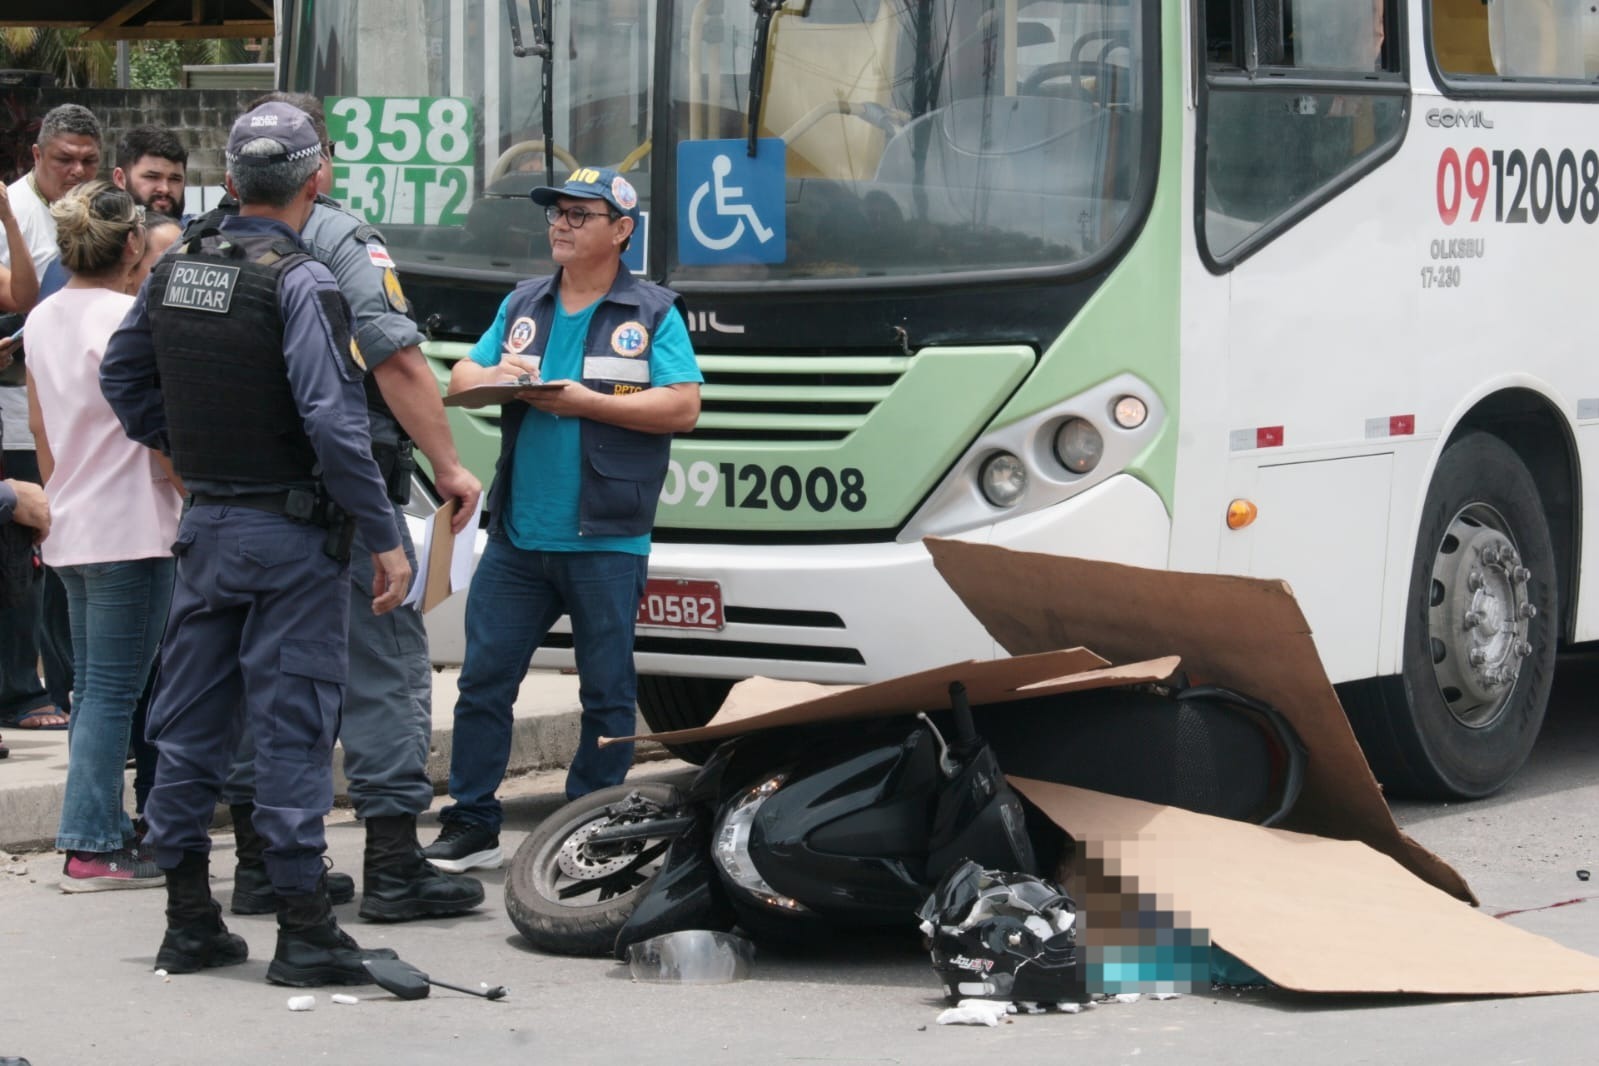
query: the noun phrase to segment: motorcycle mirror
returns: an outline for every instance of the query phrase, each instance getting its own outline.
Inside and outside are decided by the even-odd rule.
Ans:
[[[363,959],[363,965],[379,986],[404,1000],[414,1000],[428,997],[430,993],[430,984],[491,1000],[503,999],[509,992],[503,985],[481,990],[470,989],[434,979],[414,966],[399,959]]]
[[[410,964],[398,959],[363,959],[363,964],[378,985],[401,999],[412,1000],[426,998],[430,993],[428,976]]]

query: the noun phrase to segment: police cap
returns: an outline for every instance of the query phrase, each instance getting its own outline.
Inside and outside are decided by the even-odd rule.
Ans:
[[[226,149],[229,165],[266,165],[301,159],[322,153],[322,146],[310,119],[304,112],[290,105],[275,101],[262,104],[241,116],[233,125]],[[263,155],[241,154],[244,146],[262,137],[274,141],[280,146],[281,151]]]

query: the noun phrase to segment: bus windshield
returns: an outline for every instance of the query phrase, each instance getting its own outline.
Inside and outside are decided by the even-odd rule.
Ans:
[[[507,8],[501,0],[313,0],[293,6],[285,52],[290,86],[325,98],[335,150],[335,197],[381,228],[407,266],[524,275],[549,269],[546,227],[525,196],[545,179],[545,152],[553,152],[556,182],[579,166],[615,166],[638,189],[644,237],[629,248],[629,267],[671,281],[775,281],[930,275],[1033,268],[1066,269],[1105,250],[1129,224],[1145,137],[1143,16],[1137,0],[790,0],[766,26],[763,62],[752,62],[763,28],[751,4],[726,0],[552,0],[548,58],[513,56]],[[755,137],[750,137],[751,76],[761,79]],[[550,129],[542,93],[543,63],[551,64]],[[656,34],[667,34],[666,70],[656,71]],[[517,4],[525,40],[532,30],[526,1]]]
[[[514,56],[505,0],[311,0],[284,9],[291,19],[284,51],[289,87],[323,98],[334,146],[334,198],[382,229],[392,251],[414,268],[438,267],[521,276],[550,270],[544,218],[526,196],[545,181],[545,144],[554,150],[556,182],[582,162],[634,167],[630,155],[647,153],[655,0],[556,0],[551,31],[552,130],[544,129],[541,58]],[[521,31],[530,40],[527,4],[520,0]],[[635,174],[642,195],[647,195],[647,175]]]

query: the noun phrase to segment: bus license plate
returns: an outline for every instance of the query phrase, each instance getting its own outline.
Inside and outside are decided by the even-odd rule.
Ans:
[[[721,630],[724,626],[721,590],[718,582],[703,580],[648,579],[637,617],[637,625],[659,627],[707,630]]]

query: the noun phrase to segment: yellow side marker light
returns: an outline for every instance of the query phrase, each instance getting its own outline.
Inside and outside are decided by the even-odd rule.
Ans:
[[[1258,507],[1251,501],[1242,498],[1232,500],[1228,505],[1226,517],[1226,523],[1229,529],[1238,530],[1248,526],[1253,523],[1258,515]]]

